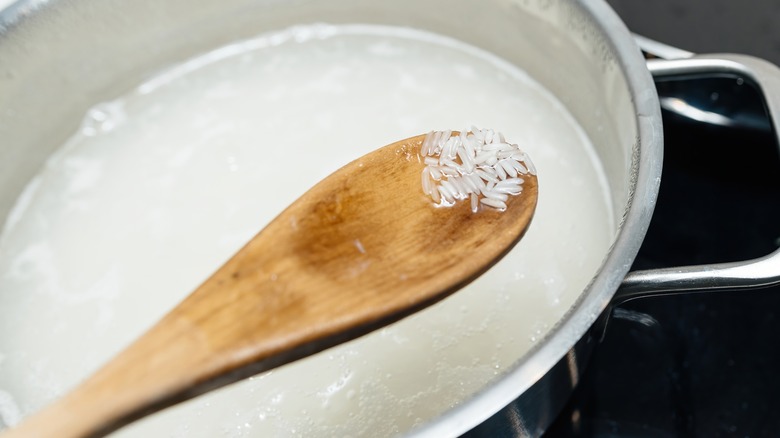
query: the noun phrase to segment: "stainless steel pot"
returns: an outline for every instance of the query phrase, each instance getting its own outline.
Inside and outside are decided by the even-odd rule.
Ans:
[[[109,99],[166,66],[234,40],[246,38],[268,30],[304,22],[360,22],[411,26],[449,35],[488,50],[523,68],[565,104],[593,141],[607,174],[618,225],[609,253],[592,255],[604,261],[576,303],[537,346],[497,379],[441,417],[412,432],[417,436],[456,436],[477,427],[472,434],[539,435],[553,419],[573,389],[622,284],[621,297],[711,286],[748,287],[779,282],[778,254],[755,263],[627,274],[642,241],[652,214],[661,176],[662,138],[660,109],[651,74],[674,74],[713,67],[765,82],[770,102],[780,102],[777,68],[749,57],[727,57],[722,61],[700,58],[647,64],[625,26],[602,0],[426,0],[367,1],[363,0],[171,0],[164,2],[147,1],[21,0],[0,13],[0,219],[5,217],[20,192],[57,145],[67,138],[91,104]]]

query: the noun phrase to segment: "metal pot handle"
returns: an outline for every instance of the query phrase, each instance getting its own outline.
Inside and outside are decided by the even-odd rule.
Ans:
[[[610,304],[614,307],[635,298],[710,290],[756,289],[780,284],[780,249],[768,255],[749,261],[647,270],[630,272],[625,278]],[[763,95],[774,132],[777,136],[780,125],[780,68],[769,62],[752,56],[731,54],[696,55],[637,36],[637,42],[644,52],[660,57],[647,60],[647,65],[654,78],[698,74],[726,74],[738,76],[754,83]]]

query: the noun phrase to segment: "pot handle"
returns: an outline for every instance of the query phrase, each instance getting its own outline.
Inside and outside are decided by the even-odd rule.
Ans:
[[[627,301],[644,297],[713,290],[756,289],[780,284],[780,249],[768,255],[757,259],[740,262],[679,267],[637,271],[631,272],[626,276],[611,303],[613,308]],[[648,59],[647,65],[651,73],[655,78],[701,74],[728,74],[750,81],[755,84],[764,97],[771,124],[776,136],[780,125],[780,68],[769,62],[752,56],[735,54],[696,55],[639,37],[636,40],[646,53],[661,52],[677,59]]]

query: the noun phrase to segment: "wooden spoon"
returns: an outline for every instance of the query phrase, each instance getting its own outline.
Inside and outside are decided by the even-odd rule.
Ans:
[[[157,410],[368,333],[438,301],[475,279],[498,261],[518,242],[531,221],[537,202],[537,178],[527,175],[522,195],[510,197],[504,212],[485,207],[474,214],[466,201],[449,208],[436,208],[420,187],[421,162],[419,154],[424,134],[385,146],[345,166],[313,187],[269,224],[220,269],[143,336],[69,394],[2,435],[2,437],[99,437]]]

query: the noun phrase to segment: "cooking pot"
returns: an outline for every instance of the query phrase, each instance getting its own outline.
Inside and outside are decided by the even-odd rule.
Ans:
[[[633,37],[603,0],[425,0],[368,1],[362,0],[172,0],[164,2],[147,1],[21,0],[0,13],[0,218],[5,218],[25,185],[79,123],[84,112],[97,102],[107,101],[165,67],[227,43],[294,24],[315,22],[388,24],[420,28],[447,35],[485,49],[521,67],[563,103],[592,140],[608,179],[617,227],[608,253],[591,255],[603,261],[575,303],[535,347],[494,380],[438,418],[432,419],[409,434],[431,436],[482,435],[535,436],[544,432],[574,388],[593,347],[607,323],[612,307],[625,300],[655,294],[707,289],[760,287],[780,282],[780,252],[749,262],[628,273],[651,219],[660,181],[662,161],[662,131],[660,106],[651,75],[680,76],[702,73],[732,75],[757,83],[763,91],[776,127],[780,100],[780,74],[775,66],[749,56],[727,55],[713,57],[674,52],[677,59],[645,61]],[[649,52],[659,47],[646,40],[639,41]]]

